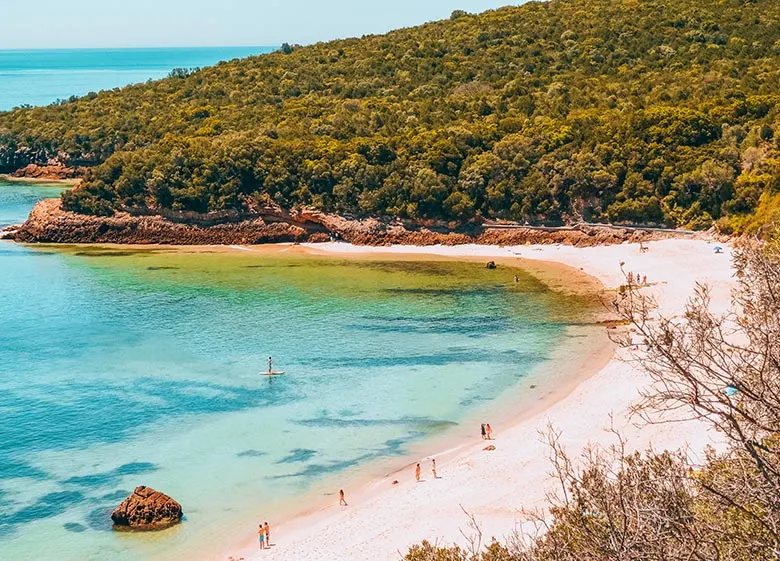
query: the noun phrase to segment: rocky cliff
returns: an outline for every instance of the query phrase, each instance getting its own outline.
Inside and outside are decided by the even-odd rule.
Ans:
[[[373,219],[356,220],[310,210],[288,212],[278,208],[264,210],[249,216],[235,216],[219,221],[206,216],[168,216],[122,213],[109,217],[81,215],[62,209],[60,199],[46,199],[36,204],[29,218],[12,236],[19,242],[78,243],[169,244],[174,245],[253,244],[288,242],[317,242],[338,239],[358,245],[454,245],[470,243],[497,245],[515,245],[528,243],[561,244],[588,246],[640,241],[685,235],[681,232],[634,229],[584,225],[570,228],[540,228],[503,225],[475,225],[464,231],[456,231],[442,227],[426,227],[402,222]]]
[[[16,178],[47,180],[62,180],[75,179],[81,177],[87,168],[79,167],[68,167],[62,164],[56,163],[55,164],[45,165],[29,164],[11,173],[10,176]]]

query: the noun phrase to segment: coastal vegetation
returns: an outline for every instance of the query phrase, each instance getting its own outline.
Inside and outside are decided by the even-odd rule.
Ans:
[[[507,219],[537,223],[591,221],[707,228],[716,220],[724,230],[761,228],[755,213],[776,214],[780,180],[780,4],[773,0],[554,0],[504,8],[475,15],[456,10],[450,19],[380,35],[284,48],[272,54],[231,61],[201,70],[176,70],[167,79],[89,95],[47,107],[21,108],[0,115],[0,173],[50,161],[89,167],[82,188],[62,195],[66,210],[108,216],[120,210],[212,212],[249,212],[271,203],[287,209],[303,205],[334,213],[462,223],[484,219]]]
[[[622,318],[631,324],[646,343],[634,360],[654,381],[634,410],[650,423],[699,419],[726,443],[720,450],[708,450],[701,465],[694,465],[685,451],[628,452],[619,435],[611,449],[590,448],[577,458],[569,457],[553,429],[548,436],[557,491],[545,511],[527,513],[532,531],[518,534],[504,544],[493,542],[487,550],[441,547],[427,542],[414,546],[403,559],[407,561],[552,561],[677,560],[767,561],[776,559],[780,544],[780,379],[777,341],[780,336],[780,305],[775,294],[780,280],[780,247],[776,241],[764,246],[753,243],[741,246],[735,260],[738,285],[733,297],[733,312],[723,315],[711,311],[709,290],[700,286],[681,318],[657,318],[651,300],[630,290],[615,305]]]

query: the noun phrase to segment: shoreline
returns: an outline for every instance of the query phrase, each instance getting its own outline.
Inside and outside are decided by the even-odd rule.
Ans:
[[[717,443],[717,436],[692,423],[684,430],[669,426],[635,427],[625,412],[646,379],[623,360],[626,351],[620,350],[605,357],[584,352],[584,364],[567,364],[567,372],[574,368],[582,375],[570,378],[570,387],[557,388],[558,397],[543,400],[519,413],[512,408],[524,388],[518,387],[492,404],[507,420],[495,426],[497,451],[483,452],[485,442],[463,434],[463,444],[445,448],[441,443],[434,454],[430,454],[431,440],[419,444],[429,446],[427,454],[413,450],[404,458],[436,458],[442,479],[414,485],[410,462],[390,473],[370,478],[357,488],[347,491],[348,508],[333,506],[334,500],[324,498],[299,514],[273,524],[274,547],[261,553],[250,535],[216,559],[250,559],[299,560],[336,558],[348,560],[396,559],[412,544],[427,539],[443,544],[464,543],[469,530],[464,510],[475,516],[483,531],[483,544],[492,536],[499,539],[522,526],[521,508],[537,508],[544,503],[544,493],[548,490],[546,453],[537,435],[549,422],[562,430],[567,447],[574,457],[590,441],[608,445],[609,434],[602,430],[610,421],[628,437],[630,446],[640,449],[652,443],[661,448],[675,448],[689,445],[696,454],[708,443]],[[620,263],[626,263],[626,270],[641,271],[633,266],[646,262],[665,262],[662,276],[655,263],[648,289],[659,301],[660,310],[667,315],[681,310],[696,281],[715,281],[720,294],[727,293],[731,283],[729,254],[705,259],[707,267],[690,257],[708,250],[709,242],[690,240],[653,241],[649,254],[640,256],[637,244],[580,249],[569,246],[515,246],[357,247],[339,243],[314,245],[309,248],[341,256],[414,254],[420,257],[439,257],[481,259],[486,257],[507,258],[522,267],[542,262],[556,263],[592,276],[610,290],[621,282]],[[453,430],[471,434],[466,421]],[[430,464],[423,465],[424,478],[428,479]],[[317,539],[328,534],[329,540]]]
[[[545,492],[549,490],[547,453],[538,436],[550,423],[562,431],[567,449],[575,457],[590,441],[605,446],[613,442],[603,429],[612,423],[626,436],[630,447],[679,448],[689,444],[694,454],[719,438],[695,425],[636,428],[625,412],[647,379],[623,361],[625,350],[603,359],[606,364],[598,364],[592,349],[586,346],[579,354],[580,363],[567,362],[561,373],[569,375],[560,386],[551,381],[559,396],[531,401],[518,412],[518,398],[527,397],[527,378],[490,404],[489,418],[497,435],[497,451],[483,452],[484,443],[474,435],[470,413],[446,435],[432,435],[411,446],[404,455],[361,464],[354,472],[319,482],[296,497],[297,501],[309,501],[305,509],[291,502],[261,506],[273,528],[274,548],[259,552],[255,535],[257,508],[235,517],[235,530],[221,536],[218,554],[202,551],[199,558],[299,560],[331,559],[397,561],[410,545],[426,539],[445,545],[463,542],[470,531],[464,509],[477,519],[488,542],[491,535],[499,539],[522,527],[521,508],[533,509],[543,505]],[[579,277],[593,279],[609,290],[624,282],[621,270],[647,273],[650,286],[643,288],[655,297],[665,315],[680,313],[696,282],[714,283],[714,301],[726,303],[732,282],[729,246],[711,241],[677,239],[653,242],[648,253],[639,253],[639,243],[581,248],[564,245],[489,246],[485,245],[437,246],[355,246],[343,243],[210,246],[51,244],[54,248],[67,250],[183,252],[243,255],[282,252],[347,259],[489,260],[521,267],[535,275],[547,268],[550,289],[567,292]],[[423,474],[429,476],[431,457],[435,455],[442,479],[414,485],[412,465],[424,457]],[[343,486],[351,506],[341,510],[333,493]],[[725,254],[713,255],[712,246],[725,245]],[[28,248],[45,248],[48,244],[30,244]],[[588,341],[573,333],[573,342]]]
[[[480,422],[488,412],[486,408],[494,408],[489,414],[494,431],[530,420],[567,397],[577,386],[595,374],[612,358],[614,349],[610,342],[591,334],[587,340],[601,339],[597,354],[585,356],[578,376],[564,376],[563,385],[545,387],[544,381],[536,378],[545,375],[551,366],[561,366],[563,356],[549,359],[547,365],[523,380],[505,394],[467,414],[459,423],[440,434],[429,435],[410,445],[403,455],[372,460],[358,466],[355,473],[330,475],[295,497],[259,510],[272,513],[277,506],[282,517],[270,519],[273,536],[307,537],[313,520],[335,520],[342,513],[338,505],[338,489],[344,488],[348,504],[353,505],[378,500],[386,493],[392,493],[406,486],[417,461],[424,462],[429,467],[430,458],[435,458],[440,472],[446,474],[447,466],[458,459],[480,451],[483,447],[497,443],[497,439],[483,441],[473,435],[478,432]],[[217,556],[209,555],[201,558],[219,560],[253,559],[252,555],[257,537],[252,535],[253,522],[246,521],[245,517],[247,534]],[[508,405],[521,403],[523,410],[519,413],[512,410]],[[302,501],[307,501],[307,507],[291,506]],[[424,468],[423,479],[430,479],[430,472]],[[321,559],[339,558],[337,552],[333,551],[334,557],[317,557]],[[295,552],[286,552],[291,556],[283,558],[297,559]],[[190,554],[175,559],[193,559]],[[273,544],[281,544],[275,537]],[[273,552],[262,552],[262,557]],[[534,387],[529,394],[529,384]]]
[[[401,474],[418,459],[429,455],[431,450],[437,450],[437,459],[444,469],[450,458],[457,457],[472,446],[473,426],[479,427],[480,419],[487,415],[496,430],[533,416],[563,398],[584,379],[594,374],[612,355],[612,345],[603,335],[603,328],[598,321],[603,316],[595,300],[603,291],[603,284],[577,269],[553,262],[522,263],[523,268],[546,284],[557,279],[549,289],[563,293],[592,298],[590,306],[582,317],[583,322],[568,326],[561,345],[547,359],[495,400],[468,406],[470,410],[458,419],[458,424],[441,432],[431,434],[408,446],[401,455],[371,460],[344,473],[326,477],[295,497],[263,506],[263,511],[276,512],[271,522],[278,521],[278,514],[285,513],[284,519],[294,520],[307,515],[319,516],[330,511],[332,500],[326,493],[339,484],[350,490],[348,496],[360,501],[357,489],[368,489],[370,494],[381,490],[383,482],[393,479],[394,474]],[[327,251],[318,246],[280,244],[251,247],[237,246],[128,246],[80,244],[75,245],[21,244],[33,250],[54,248],[65,253],[103,253],[132,251],[157,253],[218,254],[243,259],[248,255],[305,255],[317,258],[354,261],[367,260],[455,261],[478,263],[481,268],[487,260],[480,255],[439,255],[427,253],[405,253],[402,246],[391,255],[367,252],[356,253]],[[521,265],[515,256],[491,257],[499,266],[498,275],[509,276],[506,282],[511,283],[511,271],[504,266],[517,267]],[[591,342],[600,352],[595,355],[584,351],[575,352],[576,346]],[[571,356],[582,359],[574,371],[568,363]],[[191,559],[192,553],[176,555],[175,559]],[[510,407],[519,400],[523,404],[519,412]],[[240,534],[225,541],[222,545],[235,543]],[[238,527],[247,517],[245,513],[235,521]],[[301,501],[306,501],[307,508],[301,509]]]

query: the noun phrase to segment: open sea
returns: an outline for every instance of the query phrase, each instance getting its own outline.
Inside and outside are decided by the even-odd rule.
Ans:
[[[193,68],[213,65],[219,62],[273,51],[277,47],[200,47],[194,48],[99,49],[0,50],[0,112],[22,105],[44,105],[73,96],[82,96],[88,93],[166,77],[173,68]]]
[[[370,471],[405,462],[408,454],[449,435],[478,434],[479,416],[495,419],[494,403],[551,376],[563,376],[567,369],[552,359],[592,312],[586,301],[554,292],[522,269],[487,270],[482,263],[434,259],[345,258],[300,255],[293,246],[270,252],[215,250],[196,252],[162,248],[26,246],[0,240],[0,560],[185,560],[213,558],[254,533],[259,519],[277,524],[284,513],[302,510]],[[198,65],[240,55],[242,51],[196,50],[155,55],[150,66],[135,57],[138,53],[53,52],[28,57],[0,52],[1,77],[0,106],[35,103],[167,73],[168,67]],[[153,486],[177,499],[185,508],[185,523],[160,533],[139,535],[111,531],[110,512],[136,485]],[[0,182],[0,226],[22,222],[38,199],[59,195],[62,186]],[[271,381],[259,375],[269,355],[287,375]]]

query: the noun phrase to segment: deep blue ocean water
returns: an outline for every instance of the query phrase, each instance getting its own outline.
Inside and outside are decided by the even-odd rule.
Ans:
[[[190,48],[111,49],[15,50],[0,50],[0,112],[23,104],[36,105],[47,105],[57,100],[127,85],[165,77],[173,68],[189,68],[209,66],[219,62],[273,51],[276,47],[200,47]]]

